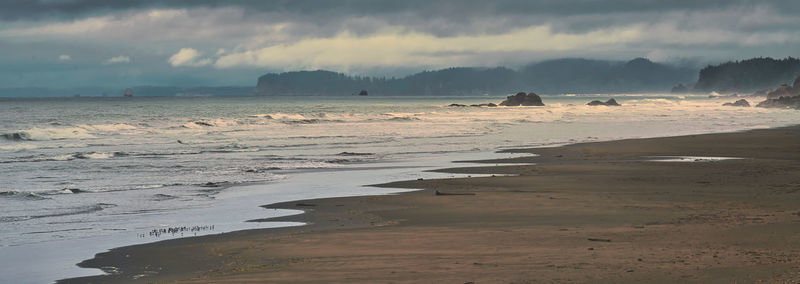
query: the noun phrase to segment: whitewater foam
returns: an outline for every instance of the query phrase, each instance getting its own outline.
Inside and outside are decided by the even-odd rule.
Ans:
[[[330,174],[330,185],[346,194],[354,188],[340,189],[339,173],[361,168],[381,167],[390,169],[403,161],[435,156],[443,162],[453,155],[524,146],[549,146],[588,141],[732,131],[792,124],[800,120],[798,112],[757,108],[727,108],[705,95],[598,94],[593,96],[543,96],[545,107],[451,108],[450,103],[473,104],[501,101],[505,97],[399,98],[252,97],[187,99],[173,98],[152,98],[126,101],[82,99],[65,104],[57,99],[16,102],[14,106],[0,104],[0,130],[0,146],[0,180],[4,181],[0,202],[1,215],[18,221],[23,216],[46,216],[51,213],[74,211],[101,203],[120,205],[80,215],[56,216],[11,223],[0,229],[4,241],[15,245],[48,240],[58,235],[67,238],[81,238],[101,231],[68,231],[90,223],[99,228],[112,224],[123,229],[133,226],[130,221],[141,226],[153,225],[139,219],[147,215],[158,221],[163,214],[177,216],[198,208],[212,208],[222,195],[247,195],[229,186],[257,182],[281,183],[286,179],[305,173]],[[591,100],[614,98],[623,106],[612,108],[599,108],[584,105]],[[64,231],[57,234],[40,234],[21,236],[18,232],[41,231],[41,225]],[[278,187],[266,196],[287,194],[299,189]],[[412,175],[389,175],[396,180],[417,177]],[[19,107],[29,110],[21,117],[17,115]]]
[[[51,140],[74,139],[87,139],[96,138],[96,136],[90,134],[85,128],[77,127],[68,127],[64,128],[56,127],[36,127],[14,133],[26,138],[21,140]]]

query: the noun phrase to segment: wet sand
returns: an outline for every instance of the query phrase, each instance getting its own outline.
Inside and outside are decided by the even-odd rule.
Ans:
[[[174,240],[114,249],[79,264],[84,267],[105,267],[112,275],[61,280],[65,283],[141,283],[154,282],[189,283],[293,282],[439,282],[452,283],[481,282],[674,283],[678,282],[733,283],[769,282],[790,283],[800,282],[800,126],[733,133],[587,143],[551,148],[515,150],[540,156],[486,162],[488,166],[442,170],[447,172],[516,175],[504,176],[394,182],[380,186],[424,189],[396,195],[323,199],[274,204],[268,208],[304,209],[307,213],[272,220],[310,222],[306,227],[253,230]],[[651,156],[696,156],[739,157],[743,159],[702,162],[648,162]],[[510,162],[537,163],[533,165],[501,165]]]

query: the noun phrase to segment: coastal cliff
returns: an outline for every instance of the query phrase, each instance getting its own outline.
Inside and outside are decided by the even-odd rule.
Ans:
[[[800,59],[790,57],[783,59],[775,59],[768,57],[764,58],[755,58],[739,61],[732,61],[716,65],[710,65],[700,70],[698,81],[695,85],[694,90],[702,92],[709,92],[713,91],[723,93],[746,92],[748,93],[763,89],[770,88],[785,82],[791,82],[795,77],[800,76]]]

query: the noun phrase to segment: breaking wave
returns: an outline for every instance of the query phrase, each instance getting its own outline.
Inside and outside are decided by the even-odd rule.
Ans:
[[[31,140],[30,134],[26,132],[15,132],[13,133],[7,133],[0,135],[0,137],[2,137],[7,140],[13,141],[30,140]]]
[[[40,195],[36,193],[31,192],[11,191],[4,191],[0,192],[0,198],[8,198],[26,200],[39,200],[50,199],[48,198]]]
[[[95,136],[90,134],[86,129],[77,127],[63,128],[36,128],[36,127],[27,130],[3,134],[3,138],[13,141],[36,140],[52,140],[75,139],[85,139],[96,138]]]
[[[123,123],[116,123],[112,124],[104,124],[90,125],[86,124],[69,127],[35,127],[28,129],[8,133],[0,134],[0,137],[9,141],[25,141],[34,140],[39,141],[73,139],[88,139],[97,138],[96,134],[116,134],[122,131],[133,130],[138,129],[138,127]]]
[[[44,155],[34,156],[25,156],[3,161],[0,161],[0,163],[34,162],[57,161],[86,160],[84,159],[107,159],[117,157],[122,157],[129,156],[129,153],[118,151],[120,152],[110,152],[106,153],[100,152],[83,152],[68,154],[49,156]]]
[[[102,203],[98,203],[92,205],[67,208],[53,210],[51,213],[35,215],[11,216],[6,216],[0,217],[0,223],[5,222],[16,222],[29,220],[33,219],[53,217],[58,217],[91,213],[103,210],[109,208],[117,206],[116,204]]]

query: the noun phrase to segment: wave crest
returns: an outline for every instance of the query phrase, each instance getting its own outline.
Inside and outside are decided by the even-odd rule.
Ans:
[[[1,137],[7,140],[13,141],[30,140],[31,140],[30,134],[27,134],[29,133],[23,131],[23,132],[6,133],[1,135],[0,136]]]

